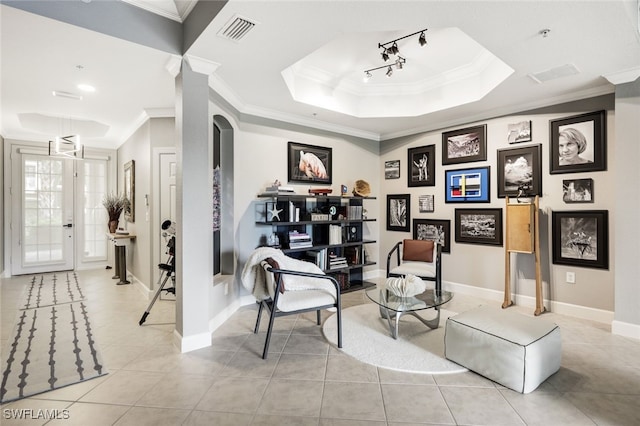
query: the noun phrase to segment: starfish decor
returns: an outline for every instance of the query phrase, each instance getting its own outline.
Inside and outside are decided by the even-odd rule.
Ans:
[[[271,214],[271,219],[269,220],[273,221],[277,219],[279,221],[281,220],[279,216],[279,214],[284,210],[282,209],[277,209],[277,207],[274,203],[273,208],[267,211]]]

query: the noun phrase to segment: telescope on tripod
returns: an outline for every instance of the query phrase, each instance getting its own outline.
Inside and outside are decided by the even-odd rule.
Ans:
[[[140,327],[145,322],[154,304],[160,295],[162,291],[176,295],[175,294],[175,228],[176,224],[170,220],[166,220],[161,224],[162,234],[166,241],[167,241],[166,250],[168,257],[165,263],[158,264],[158,268],[160,269],[160,276],[157,285],[159,285],[158,289],[147,309],[142,316],[139,322]],[[167,288],[165,286],[170,278],[171,280],[172,286]]]

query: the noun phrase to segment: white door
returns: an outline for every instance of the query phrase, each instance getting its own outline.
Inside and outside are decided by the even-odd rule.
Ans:
[[[12,202],[11,211],[12,246],[11,267],[12,275],[69,270],[74,269],[74,215],[73,160],[23,152],[13,152],[14,167],[12,179],[11,198]]]
[[[159,236],[162,233],[161,228],[162,223],[166,220],[176,221],[176,185],[177,167],[175,149],[155,149],[154,153],[156,157],[154,162],[157,167],[157,173],[154,174],[158,180],[157,185],[154,192],[156,201],[154,204],[154,210],[158,212],[158,216],[154,222]],[[156,260],[156,264],[166,262],[168,258],[167,249],[167,240],[160,236],[158,245],[154,256]],[[160,273],[159,269],[155,269],[154,274],[154,283],[157,283]]]

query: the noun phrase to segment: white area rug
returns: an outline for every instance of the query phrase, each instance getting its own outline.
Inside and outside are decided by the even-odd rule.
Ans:
[[[440,328],[433,330],[429,328],[410,315],[401,316],[399,327],[399,335],[397,340],[391,337],[387,320],[380,317],[379,306],[371,303],[343,309],[342,314],[343,352],[357,359],[362,362],[383,368],[407,372],[427,374],[444,374],[465,372],[467,369],[444,358],[444,328],[447,318],[456,313],[441,309]],[[326,338],[333,344],[337,346],[337,316],[334,314],[325,321],[323,332]],[[425,310],[419,314],[427,319],[434,318],[436,314],[434,310]]]
[[[75,272],[57,273],[44,274],[40,276],[33,276],[26,290],[25,302],[19,309],[32,309],[81,301],[86,300],[80,286]]]

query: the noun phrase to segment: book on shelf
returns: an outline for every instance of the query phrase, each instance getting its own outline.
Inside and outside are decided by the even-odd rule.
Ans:
[[[363,207],[361,206],[349,206],[348,213],[348,219],[351,220],[358,220],[362,219],[363,215],[362,217]]]
[[[331,245],[335,245],[342,244],[342,227],[339,225],[329,225],[329,244]]]
[[[320,269],[325,270],[326,268],[326,249],[319,250],[310,250],[305,253],[306,257],[311,261],[317,265]]]
[[[289,244],[289,248],[291,249],[308,248],[314,246],[311,237],[306,233],[296,231],[292,231],[288,233]]]

